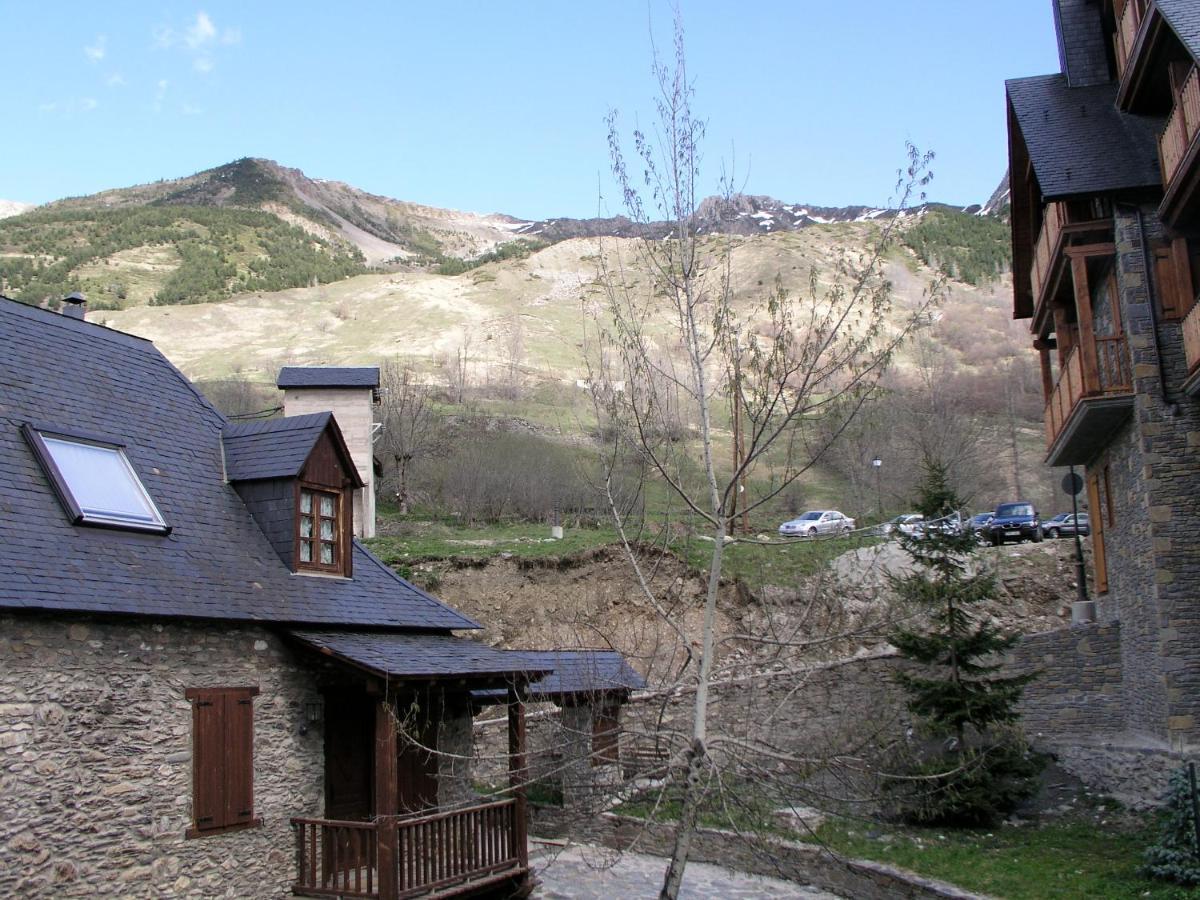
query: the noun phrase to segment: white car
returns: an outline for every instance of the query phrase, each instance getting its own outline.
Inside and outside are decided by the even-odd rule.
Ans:
[[[837,510],[814,510],[806,512],[799,517],[784,523],[778,529],[780,535],[812,537],[822,534],[847,534],[855,529],[855,520],[845,516]]]
[[[919,531],[924,520],[924,515],[913,513],[898,516],[880,525],[880,533],[885,535],[898,534],[913,536]]]

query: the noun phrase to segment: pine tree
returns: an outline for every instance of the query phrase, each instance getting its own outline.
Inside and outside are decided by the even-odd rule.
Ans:
[[[901,597],[929,614],[926,630],[903,629],[890,638],[902,655],[922,668],[897,675],[908,696],[907,707],[921,726],[923,742],[900,766],[899,778],[890,784],[902,819],[919,824],[989,824],[1001,818],[1035,790],[1035,778],[1041,766],[1015,728],[1017,702],[1032,675],[1000,676],[998,655],[1018,641],[1018,635],[1005,633],[972,610],[995,594],[995,578],[989,571],[969,569],[969,560],[977,545],[969,531],[927,527],[922,534],[901,539],[917,565],[913,573],[893,582]],[[928,463],[917,506],[928,514],[942,515],[961,506],[948,484],[944,465]]]
[[[1172,774],[1164,804],[1160,812],[1159,841],[1145,851],[1146,864],[1142,870],[1145,875],[1191,886],[1200,886],[1200,849],[1197,844],[1191,781],[1188,774],[1188,768],[1184,766]]]

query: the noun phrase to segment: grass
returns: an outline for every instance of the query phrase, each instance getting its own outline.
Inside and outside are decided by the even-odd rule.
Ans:
[[[1139,876],[1143,850],[1153,838],[1147,824],[1124,828],[1073,822],[979,830],[921,829],[876,826],[869,837],[862,825],[837,821],[821,826],[817,835],[831,848],[846,855],[891,864],[968,889],[1011,900],[1083,900],[1087,898],[1153,898],[1157,900],[1182,900],[1199,896],[1196,891]]]

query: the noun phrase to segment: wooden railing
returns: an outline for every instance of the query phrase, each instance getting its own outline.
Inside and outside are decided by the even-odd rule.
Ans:
[[[1125,339],[1121,336],[1095,337],[1096,371],[1093,375],[1086,371],[1079,346],[1072,348],[1062,366],[1059,378],[1045,408],[1044,419],[1048,446],[1053,445],[1078,403],[1084,398],[1129,393],[1133,390]]]
[[[516,798],[488,804],[398,821],[398,898],[414,897],[462,883],[519,868],[527,863],[523,829],[518,827]]]
[[[1033,262],[1031,272],[1031,286],[1035,304],[1039,303],[1044,286],[1050,274],[1066,218],[1065,204],[1061,202],[1049,202],[1045,208],[1042,226],[1035,245]]]
[[[344,821],[294,818],[291,822],[296,838],[297,878],[293,886],[295,892],[307,895],[378,898],[376,825],[370,822]]]
[[[1200,368],[1200,302],[1196,302],[1192,309],[1184,319],[1182,325],[1184,349],[1189,375]]]
[[[1194,65],[1185,79],[1163,132],[1159,138],[1159,151],[1164,189],[1168,189],[1178,171],[1179,167],[1200,127],[1200,70]]]
[[[396,820],[397,859],[396,898],[412,898],[450,889],[459,884],[476,883],[528,866],[524,828],[518,819],[518,804],[515,798],[462,809]],[[297,875],[292,892],[303,895],[366,898],[381,897],[378,864],[378,829],[376,823],[297,818],[290,820],[296,836]]]
[[[1117,0],[1114,11],[1117,19],[1117,27],[1113,37],[1117,64],[1118,78],[1123,74],[1127,65],[1144,17],[1146,0]]]

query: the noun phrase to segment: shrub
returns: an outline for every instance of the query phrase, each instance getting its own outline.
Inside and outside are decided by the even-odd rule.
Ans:
[[[1193,786],[1189,774],[1189,767],[1185,766],[1173,773],[1170,779],[1164,805],[1159,814],[1159,840],[1145,851],[1146,864],[1141,871],[1145,875],[1190,886],[1200,886],[1200,849],[1197,844],[1192,795]]]

